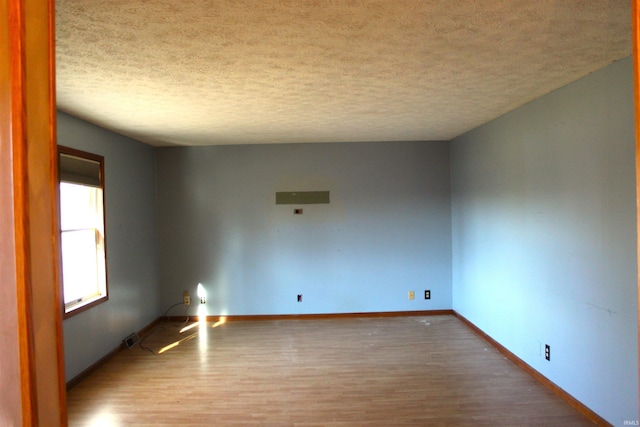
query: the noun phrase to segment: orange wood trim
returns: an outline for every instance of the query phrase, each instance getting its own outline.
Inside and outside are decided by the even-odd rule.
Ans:
[[[22,0],[24,11],[24,28],[25,34],[24,55],[25,95],[24,99],[27,170],[26,171],[29,251],[26,255],[29,261],[30,275],[29,285],[31,312],[30,324],[34,349],[32,360],[34,364],[37,399],[37,411],[39,423],[63,425],[66,419],[61,411],[65,400],[64,389],[60,382],[64,383],[64,372],[60,371],[64,357],[59,341],[62,328],[62,318],[58,308],[58,290],[57,227],[53,215],[56,204],[54,198],[56,194],[52,155],[55,151],[55,138],[52,131],[55,103],[53,82],[51,74],[55,54],[51,49],[55,35],[50,25],[53,19],[54,0]]]
[[[459,313],[454,311],[454,315],[464,323],[477,334],[489,343],[507,358],[546,387],[552,391],[572,407],[591,421],[600,426],[610,426],[612,425],[572,396],[543,375],[506,348],[496,341],[470,321]]]
[[[419,316],[452,315],[455,314],[453,310],[428,310],[424,311],[409,311],[387,312],[372,312],[350,313],[332,313],[310,314],[291,314],[269,315],[240,315],[218,316],[207,316],[207,321],[217,322],[223,316],[226,322],[239,321],[262,321],[285,320],[312,320],[329,319],[352,318],[366,318],[377,317],[381,318],[396,317]],[[198,316],[165,316],[159,319],[161,321],[185,321],[187,317],[189,321],[199,321]]]
[[[634,98],[635,114],[636,136],[635,148],[636,166],[636,195],[637,217],[637,230],[640,230],[640,59],[639,55],[640,51],[640,0],[632,0],[632,43],[634,71]],[[639,313],[638,324],[639,344],[640,342],[640,271],[639,269],[637,282],[639,299],[638,302]],[[638,261],[636,265],[640,265],[640,235],[638,235],[637,250]],[[640,369],[640,357],[638,363]],[[640,406],[640,396],[638,405]]]
[[[15,268],[15,280],[2,285],[15,288],[15,318],[11,325],[16,325],[17,337],[11,345],[19,354],[19,382],[15,390],[20,392],[21,425],[66,425],[66,408],[63,383],[62,319],[58,309],[57,248],[56,226],[53,215],[55,194],[52,152],[55,146],[55,127],[51,120],[55,117],[54,80],[50,73],[53,67],[53,14],[54,0],[16,0],[2,4],[2,19],[8,26],[5,55],[2,59],[8,60],[7,74],[2,77],[2,90],[10,103],[3,105],[3,120],[8,124],[7,139],[2,148],[10,151],[12,183],[12,193],[5,201],[13,210],[13,233],[9,235],[14,246]]]
[[[15,243],[17,287],[17,318],[20,359],[20,370],[22,417],[23,425],[37,425],[37,399],[35,379],[35,368],[33,334],[31,327],[31,284],[29,255],[29,212],[27,192],[28,169],[26,123],[26,92],[25,49],[26,41],[24,5],[22,1],[9,2],[9,31],[11,98],[11,137],[13,164],[14,239]]]
[[[70,390],[81,382],[106,363],[114,357],[126,347],[121,343],[120,345],[112,350],[104,356],[70,380],[66,384],[66,391]],[[151,332],[152,329],[158,324],[159,320],[157,319],[152,322],[137,332],[140,338],[142,339]]]
[[[22,231],[17,242],[16,204],[15,171],[17,162],[21,169],[23,163],[14,151],[15,141],[23,138],[22,87],[23,75],[22,70],[23,58],[21,48],[24,36],[21,23],[22,15],[22,5],[17,2],[0,2],[0,90],[0,150],[1,173],[0,182],[0,191],[2,214],[0,218],[0,229],[3,237],[1,241],[0,274],[2,281],[0,294],[10,304],[1,314],[1,320],[8,330],[0,336],[1,343],[7,354],[0,359],[0,377],[2,384],[0,408],[5,423],[16,425],[26,425],[33,420],[31,404],[32,391],[29,360],[28,340],[23,339],[24,328],[29,325],[25,315],[27,308],[16,303],[25,295],[20,288],[25,260],[21,251],[25,240]],[[20,231],[25,229],[20,225]]]
[[[64,307],[64,299],[62,285],[61,256],[61,245],[59,228],[60,224],[59,211],[58,159],[57,148],[57,107],[56,84],[56,61],[55,38],[56,34],[55,17],[55,0],[48,0],[48,15],[49,81],[50,94],[49,99],[49,120],[50,180],[53,188],[51,211],[51,218],[53,218],[53,237],[54,274],[57,285],[54,290],[57,305],[56,309],[59,314],[56,318],[55,330],[56,334],[56,348],[58,356],[57,364],[58,374],[58,408],[60,415],[60,422],[62,426],[68,426],[68,418],[66,392],[64,346],[62,312],[59,307]]]

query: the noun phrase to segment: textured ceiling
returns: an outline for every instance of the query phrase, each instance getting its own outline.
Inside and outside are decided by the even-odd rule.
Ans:
[[[629,0],[327,0],[323,1],[181,0],[56,0],[58,109],[151,145],[182,145],[362,141],[448,140],[538,97],[631,54],[631,17]]]

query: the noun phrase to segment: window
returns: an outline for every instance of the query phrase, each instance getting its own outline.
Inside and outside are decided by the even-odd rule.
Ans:
[[[104,219],[104,180],[103,176],[104,166],[104,158],[100,156],[65,147],[58,146],[59,162],[60,225],[61,235],[62,275],[65,317],[75,314],[107,300],[108,296],[107,286],[106,250]]]

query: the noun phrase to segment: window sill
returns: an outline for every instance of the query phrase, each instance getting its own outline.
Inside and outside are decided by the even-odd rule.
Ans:
[[[87,310],[108,300],[108,295],[99,295],[92,298],[89,298],[85,300],[65,306],[64,311],[63,319],[66,319]]]

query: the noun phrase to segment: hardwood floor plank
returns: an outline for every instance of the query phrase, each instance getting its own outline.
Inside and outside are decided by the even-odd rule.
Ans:
[[[174,426],[236,425],[259,426],[389,426],[486,425],[577,426],[592,425],[589,421],[510,361],[452,315],[409,317],[255,321],[235,321],[213,327],[212,323],[197,325],[181,333],[182,324],[161,322],[143,344],[158,355],[139,347],[123,351],[68,393],[69,426],[101,425]]]

